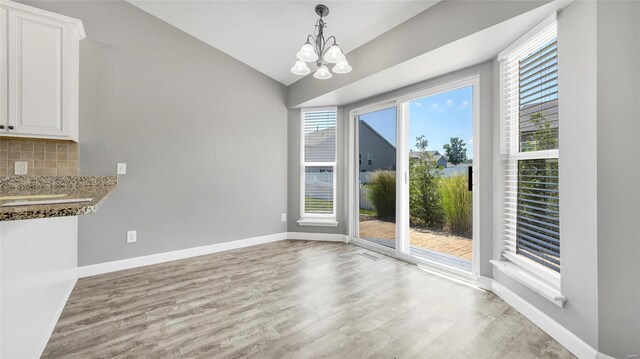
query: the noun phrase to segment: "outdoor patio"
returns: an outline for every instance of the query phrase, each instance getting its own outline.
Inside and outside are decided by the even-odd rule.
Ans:
[[[429,251],[436,252],[471,261],[472,257],[472,242],[470,239],[453,235],[424,230],[418,230],[414,228],[410,228],[410,240],[412,247],[417,247]],[[359,237],[369,239],[374,239],[381,244],[380,242],[387,241],[392,242],[395,238],[395,223],[377,220],[360,221]],[[390,242],[389,247],[394,247]]]

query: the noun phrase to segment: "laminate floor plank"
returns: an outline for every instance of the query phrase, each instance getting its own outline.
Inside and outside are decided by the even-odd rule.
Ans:
[[[43,358],[347,358],[572,358],[570,353],[541,330],[493,294],[423,271],[419,267],[386,257],[375,262],[358,254],[369,250],[342,243],[299,241],[281,241],[267,244],[79,279],[43,354]]]

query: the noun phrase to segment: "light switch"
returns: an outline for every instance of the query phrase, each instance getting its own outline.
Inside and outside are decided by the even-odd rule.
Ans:
[[[126,163],[117,163],[117,174],[126,174]]]

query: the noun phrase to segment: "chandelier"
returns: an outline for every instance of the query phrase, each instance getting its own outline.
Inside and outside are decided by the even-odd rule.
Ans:
[[[320,4],[315,7],[315,11],[320,17],[315,26],[314,35],[308,35],[306,42],[296,56],[298,60],[291,69],[292,73],[302,76],[309,74],[311,71],[306,62],[312,63],[315,62],[317,67],[314,77],[318,79],[330,79],[332,75],[327,66],[329,64],[335,64],[331,70],[337,74],[344,74],[349,72],[353,69],[348,63],[334,36],[325,39],[323,31],[326,26],[323,18],[329,14],[329,10],[327,6]]]

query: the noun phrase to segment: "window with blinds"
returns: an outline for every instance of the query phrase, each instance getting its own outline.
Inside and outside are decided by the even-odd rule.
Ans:
[[[308,109],[302,110],[302,150],[301,173],[301,216],[306,217],[335,217],[336,187],[335,171],[336,165],[336,135],[337,115],[336,108],[324,108],[320,109]]]
[[[504,257],[516,263],[556,272],[561,272],[559,217],[560,209],[559,191],[558,80],[558,53],[556,23],[554,21],[501,59],[502,96],[503,114],[501,153],[504,172],[504,214],[503,218],[504,248]]]

